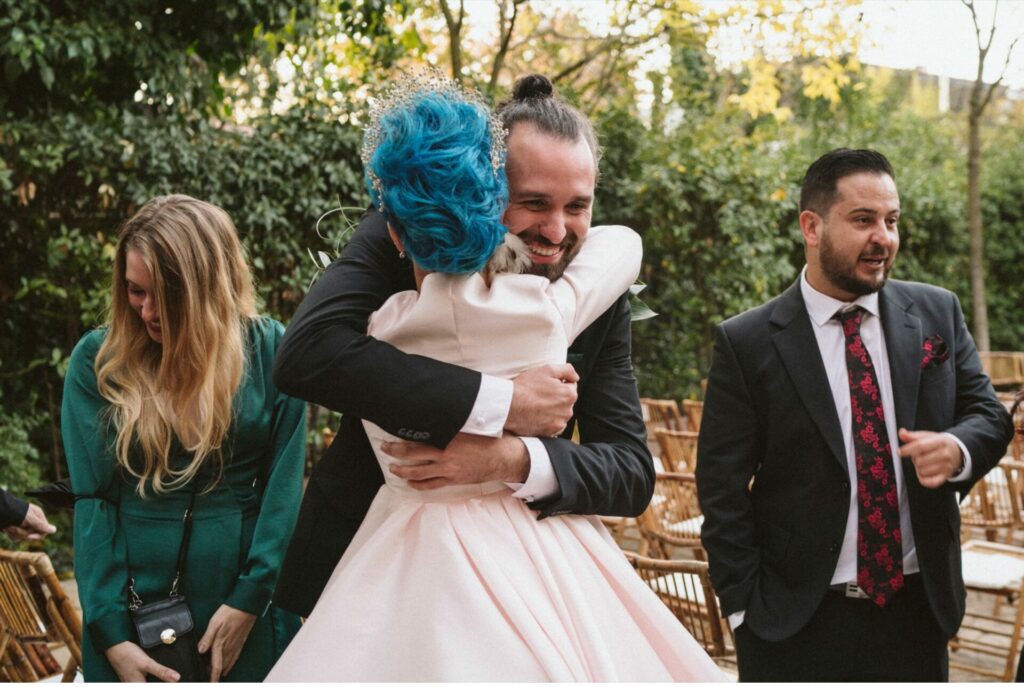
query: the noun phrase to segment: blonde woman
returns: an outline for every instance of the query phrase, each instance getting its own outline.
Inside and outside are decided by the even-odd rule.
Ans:
[[[129,611],[129,579],[143,604],[167,598],[175,574],[184,511],[195,495],[193,524],[181,588],[192,610],[200,652],[209,658],[212,680],[261,681],[298,628],[298,618],[268,606],[300,501],[304,458],[304,403],[278,393],[271,379],[272,360],[284,328],[277,321],[256,314],[252,280],[234,226],[224,210],[187,196],[175,195],[151,199],[122,227],[115,260],[109,324],[84,336],[71,355],[63,398],[62,432],[73,488],[79,498],[75,507],[74,564],[87,630],[82,640],[86,681],[143,681],[149,676],[176,682],[179,675],[149,658],[139,646]]]

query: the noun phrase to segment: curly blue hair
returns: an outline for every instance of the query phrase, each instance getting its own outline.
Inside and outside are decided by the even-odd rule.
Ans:
[[[366,174],[367,187],[375,206],[382,207],[389,222],[402,239],[405,251],[421,268],[442,273],[472,273],[480,270],[503,239],[506,229],[500,220],[509,199],[504,165],[495,170],[491,162],[492,143],[488,112],[482,105],[461,100],[457,94],[423,91],[391,107],[379,120],[379,141],[367,165],[380,181],[380,195]]]

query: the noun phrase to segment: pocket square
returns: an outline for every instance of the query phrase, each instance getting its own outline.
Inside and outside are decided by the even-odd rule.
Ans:
[[[922,347],[922,352],[921,369],[923,370],[944,363],[949,358],[949,350],[945,341],[937,334],[925,338]]]

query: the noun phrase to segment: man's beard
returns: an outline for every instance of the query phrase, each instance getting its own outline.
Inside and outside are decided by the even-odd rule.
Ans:
[[[560,278],[568,265],[578,253],[582,245],[579,236],[574,233],[569,233],[561,243],[563,253],[558,262],[552,263],[539,263],[533,262],[531,267],[529,273],[535,275],[545,277],[551,281],[554,281]]]
[[[883,248],[876,245],[863,257],[876,258],[884,258],[887,262],[884,267],[882,278],[876,282],[859,278],[856,273],[856,268],[861,255],[850,265],[844,264],[843,258],[836,253],[832,242],[827,232],[822,239],[819,255],[822,272],[832,284],[843,291],[859,296],[866,295],[879,291],[884,285],[892,268],[891,255]]]

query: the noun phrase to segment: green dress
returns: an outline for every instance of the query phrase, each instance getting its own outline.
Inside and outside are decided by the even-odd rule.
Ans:
[[[249,331],[246,373],[234,399],[235,422],[225,441],[225,472],[213,492],[201,493],[210,476],[205,472],[179,490],[141,498],[136,491],[137,480],[116,467],[112,446],[115,434],[107,419],[108,402],[98,392],[94,362],[106,329],[86,333],[72,353],[65,381],[62,411],[62,434],[74,493],[91,496],[76,501],[74,524],[74,565],[86,628],[83,638],[84,675],[87,681],[118,681],[102,651],[110,646],[136,637],[126,604],[129,575],[144,603],[165,598],[170,590],[183,529],[182,517],[196,482],[201,486],[195,505],[192,536],[181,590],[191,605],[199,639],[221,603],[258,616],[234,669],[221,679],[233,681],[261,681],[299,628],[299,618],[270,605],[272,595],[300,504],[305,451],[305,403],[277,392],[272,380],[272,362],[284,330],[281,324],[268,318],[254,319]],[[172,465],[182,465],[190,456],[176,440],[172,447]]]

